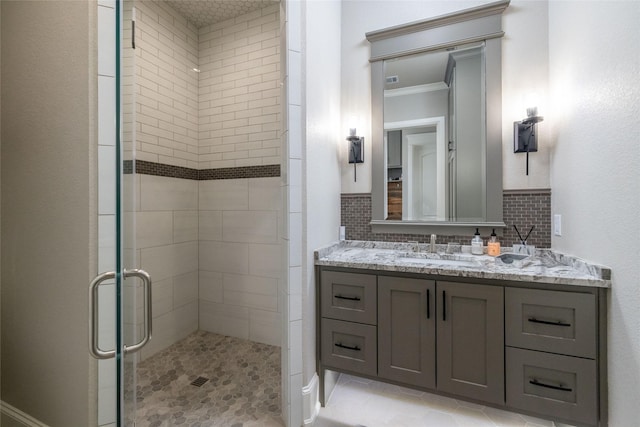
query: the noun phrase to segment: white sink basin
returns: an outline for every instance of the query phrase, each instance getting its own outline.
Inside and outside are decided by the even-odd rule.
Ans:
[[[472,260],[442,259],[431,258],[411,257],[401,257],[397,260],[403,263],[412,263],[430,266],[436,266],[467,267],[476,268],[481,266],[480,262]]]

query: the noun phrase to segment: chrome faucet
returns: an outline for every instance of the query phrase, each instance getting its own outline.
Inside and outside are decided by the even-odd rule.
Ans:
[[[430,252],[432,253],[436,253],[436,234],[431,234],[430,239]]]

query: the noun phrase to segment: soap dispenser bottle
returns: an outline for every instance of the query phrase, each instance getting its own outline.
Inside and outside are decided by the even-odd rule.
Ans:
[[[487,247],[487,251],[488,255],[493,256],[499,256],[500,254],[500,243],[497,239],[496,232],[495,234],[495,229],[493,229]]]
[[[471,252],[472,254],[481,255],[483,254],[483,242],[480,236],[479,228],[476,228],[476,231],[472,240],[471,241]]]

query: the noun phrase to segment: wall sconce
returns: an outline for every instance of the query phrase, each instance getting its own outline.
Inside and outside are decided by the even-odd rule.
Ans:
[[[356,135],[356,128],[350,128],[350,135],[346,139],[349,143],[349,164],[354,163],[354,182],[357,181],[356,170],[356,164],[364,162],[364,137],[360,137]]]
[[[538,115],[537,107],[533,107],[531,108],[527,108],[527,118],[521,121],[514,122],[514,153],[526,152],[526,175],[529,175],[529,152],[537,152],[538,150],[536,124],[544,120],[544,117]]]

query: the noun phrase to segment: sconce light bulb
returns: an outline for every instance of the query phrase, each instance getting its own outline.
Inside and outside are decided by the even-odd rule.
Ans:
[[[536,107],[530,107],[528,108],[527,109],[527,117],[534,117],[538,115],[538,108]]]
[[[356,136],[356,128],[354,127],[355,128],[350,128],[350,136]]]

